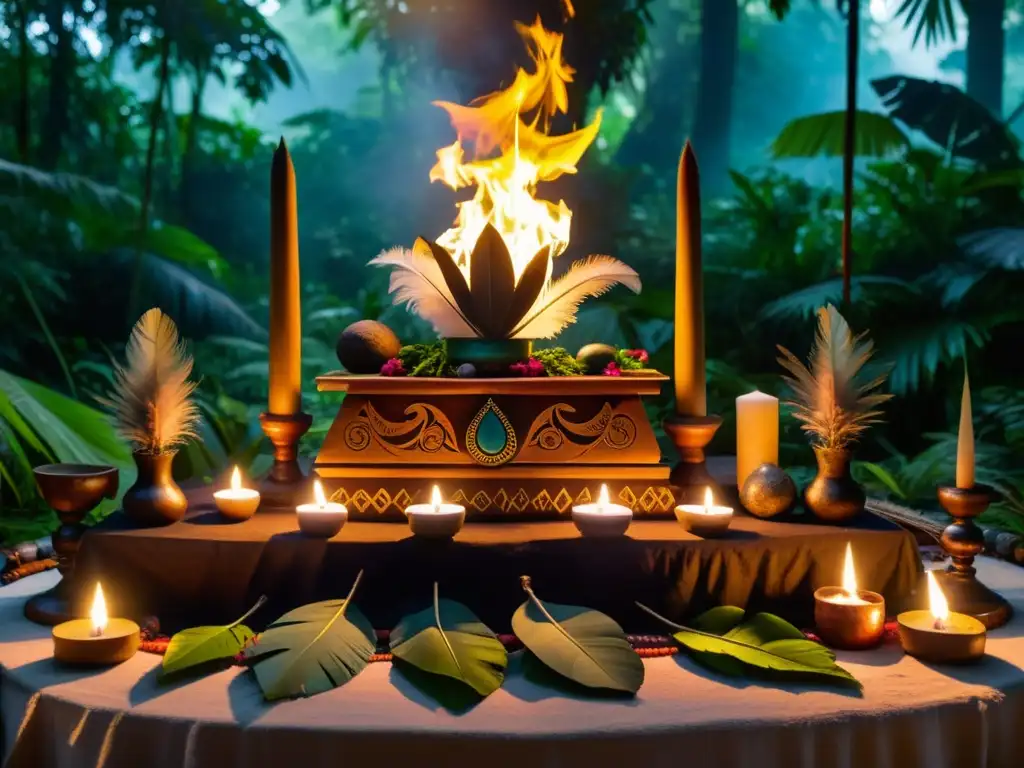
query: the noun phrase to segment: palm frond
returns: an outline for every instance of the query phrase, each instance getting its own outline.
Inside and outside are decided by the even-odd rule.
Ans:
[[[791,375],[783,376],[795,395],[787,404],[793,408],[795,418],[802,422],[802,429],[810,434],[817,443],[827,448],[842,448],[857,440],[870,424],[876,423],[881,413],[878,407],[893,396],[877,392],[887,374],[865,381],[860,372],[873,354],[873,344],[862,335],[854,336],[846,321],[833,305],[818,310],[818,328],[808,367],[788,350],[779,345],[779,362]]]
[[[575,320],[578,307],[585,299],[602,295],[618,283],[624,285],[635,293],[640,293],[641,283],[636,272],[621,261],[605,255],[593,255],[581,261],[575,262],[563,276],[553,282],[541,295],[510,335],[515,338],[545,339],[554,337]]]
[[[845,111],[835,111],[796,118],[785,125],[772,143],[771,152],[774,158],[810,158],[822,155],[829,157],[842,157],[845,132]],[[884,157],[904,151],[910,146],[908,137],[889,115],[859,110],[856,115],[854,154],[859,157]]]
[[[369,262],[371,266],[391,267],[389,290],[396,304],[407,304],[409,309],[431,324],[438,334],[446,338],[474,337],[479,335],[473,325],[457,303],[446,283],[440,267],[430,251],[418,249],[393,248],[383,252]]]
[[[194,365],[172,319],[155,307],[146,312],[135,325],[126,348],[126,365],[115,368],[115,387],[109,399],[119,434],[133,445],[135,449],[149,453],[160,453],[175,449],[197,435],[199,412],[192,398],[196,384],[188,380]]]
[[[1001,227],[974,232],[959,239],[958,244],[971,258],[989,267],[997,267],[1008,270],[1024,270],[1024,228]]]

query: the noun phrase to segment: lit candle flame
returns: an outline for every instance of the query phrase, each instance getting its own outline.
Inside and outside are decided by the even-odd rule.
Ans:
[[[842,586],[845,593],[851,598],[856,598],[858,590],[853,560],[851,544],[848,541],[846,549]]]
[[[239,491],[242,489],[241,478],[239,468],[235,465],[231,478],[231,490],[235,491]]]
[[[90,615],[94,636],[102,635],[108,623],[108,618],[106,605],[101,585],[97,582],[94,600],[91,608]]]
[[[714,505],[712,492],[710,487],[707,487],[705,492],[704,503],[705,512],[710,514]]]
[[[929,602],[930,611],[935,620],[935,624],[936,628],[942,628],[944,622],[948,620],[949,616],[949,610],[948,603],[934,575],[933,571],[930,570],[926,572],[928,582]]]
[[[442,497],[438,486],[434,485],[432,489],[431,504],[435,513],[439,513],[441,511],[442,501]]]
[[[597,504],[599,512],[605,512],[610,504],[609,492],[606,485],[602,484],[599,494]]]
[[[327,501],[320,480],[314,480],[314,494],[315,500],[321,509],[326,508]]]

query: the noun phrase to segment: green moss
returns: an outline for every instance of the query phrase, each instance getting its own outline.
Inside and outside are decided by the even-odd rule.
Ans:
[[[628,356],[625,349],[616,349],[615,361],[621,370],[639,370],[645,368],[645,365],[639,360],[633,357]]]
[[[399,351],[398,358],[409,376],[422,377],[442,377],[455,375],[454,367],[449,364],[446,346],[442,340],[428,344],[415,344],[403,346]]]
[[[584,373],[583,367],[574,356],[561,347],[536,350],[531,355],[544,366],[545,370],[549,376],[578,376]]]

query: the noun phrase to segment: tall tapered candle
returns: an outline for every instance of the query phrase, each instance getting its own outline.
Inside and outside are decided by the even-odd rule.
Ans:
[[[779,444],[779,402],[777,398],[759,391],[755,391],[736,398],[736,447],[737,485],[741,490],[747,478],[763,463],[777,464]]]
[[[956,471],[956,487],[963,489],[968,489],[974,487],[975,477],[975,448],[969,382],[966,368],[962,394],[960,420],[958,433]]]
[[[300,287],[296,188],[294,168],[283,137],[273,157],[271,174],[270,328],[269,395],[269,413],[277,415],[292,415],[301,412],[301,348]]]
[[[687,140],[681,156],[678,171],[675,281],[674,378],[676,413],[681,416],[707,416],[705,369],[700,197],[698,165],[691,145]]]

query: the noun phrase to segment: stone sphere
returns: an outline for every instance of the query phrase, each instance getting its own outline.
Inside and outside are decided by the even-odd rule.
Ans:
[[[615,360],[616,349],[608,344],[592,343],[581,348],[577,354],[576,359],[583,366],[585,374],[592,375],[599,375],[603,373],[607,365]]]
[[[378,374],[382,366],[387,360],[397,357],[401,346],[399,339],[389,327],[375,320],[360,320],[350,325],[340,334],[336,347],[337,356],[341,364],[348,372],[356,374]]]
[[[769,518],[787,511],[794,505],[797,495],[797,488],[791,477],[776,465],[766,463],[761,465],[748,476],[740,492],[741,503],[750,513],[760,518]]]
[[[477,373],[476,367],[471,363],[463,363],[456,368],[456,375],[461,378],[472,378],[476,377]]]

